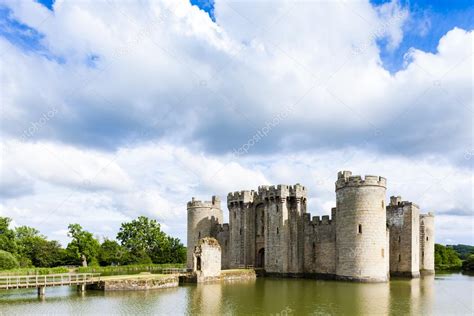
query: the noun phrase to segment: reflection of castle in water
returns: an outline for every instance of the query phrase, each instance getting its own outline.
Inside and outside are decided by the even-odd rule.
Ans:
[[[313,217],[307,211],[307,192],[304,186],[297,184],[293,186],[284,185],[259,187],[257,191],[241,191],[228,194],[229,224],[223,224],[223,216],[219,197],[213,197],[212,201],[206,202],[193,200],[188,203],[188,250],[192,250],[203,237],[213,237],[218,240],[221,250],[221,264],[223,269],[229,269],[250,266],[263,268],[267,274],[291,275],[332,278],[363,281],[387,281],[391,275],[418,277],[421,272],[434,273],[434,217],[431,213],[421,214],[418,206],[412,202],[402,201],[400,197],[390,197],[390,203],[386,206],[386,179],[378,176],[354,176],[348,171],[339,172],[335,185],[336,195],[336,207],[332,209],[331,216]],[[188,268],[193,268],[193,251],[188,251]]]
[[[301,279],[297,280],[287,279],[282,280],[269,278],[261,279],[256,282],[239,282],[232,284],[223,282],[208,284],[200,284],[194,287],[189,287],[187,311],[191,314],[208,315],[237,314],[260,314],[323,315],[333,314],[352,315],[386,315],[390,314],[403,315],[413,315],[432,314],[434,302],[434,275],[427,275],[420,278],[409,279],[399,279],[389,283],[354,283]]]

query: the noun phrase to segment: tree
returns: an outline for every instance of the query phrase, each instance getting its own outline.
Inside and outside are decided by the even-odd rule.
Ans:
[[[26,226],[16,227],[15,231],[17,247],[17,256],[20,262],[20,266],[30,266],[32,265],[38,267],[54,267],[62,264],[65,256],[65,251],[57,241],[48,241],[46,236],[40,234],[39,231],[34,228]]]
[[[445,269],[457,269],[461,268],[462,262],[457,253],[453,248],[438,244],[435,244],[435,267],[442,270]]]
[[[459,256],[462,260],[466,260],[471,254],[474,254],[474,246],[467,245],[461,244],[457,244],[459,245],[448,245],[448,247],[453,248],[459,255]]]
[[[9,226],[11,222],[11,219],[7,217],[0,217],[0,250],[3,250],[8,252],[12,254],[15,254],[17,250],[15,239],[15,233],[11,228],[10,230]]]
[[[141,216],[131,222],[122,224],[119,232],[117,238],[121,243],[130,253],[131,258],[137,262],[146,261],[149,257],[153,263],[169,263],[180,259],[182,255],[182,251],[179,240],[168,237],[161,229],[160,224],[155,220],[151,220],[145,216]]]
[[[34,255],[31,259],[34,266],[39,267],[54,267],[62,265],[65,263],[66,254],[66,250],[62,248],[58,241],[49,241],[44,239],[36,243],[34,247]]]
[[[186,261],[186,249],[183,244],[182,244],[178,238],[168,237],[168,250],[166,256],[168,264],[169,263],[185,263]]]
[[[103,243],[101,244],[99,252],[99,257],[98,257],[100,265],[106,265],[121,264],[124,262],[126,255],[126,251],[118,242],[109,239],[105,239]]]
[[[474,254],[472,254],[463,262],[462,267],[462,269],[465,271],[474,271]]]
[[[72,238],[71,242],[68,244],[67,249],[68,253],[77,263],[82,262],[82,266],[87,266],[88,262],[93,262],[97,260],[97,256],[100,248],[100,244],[98,240],[94,238],[93,234],[89,232],[84,230],[79,224],[70,224],[68,227],[69,231],[68,236]]]
[[[0,250],[0,270],[7,269],[19,268],[19,264],[16,258],[11,253],[6,251]]]

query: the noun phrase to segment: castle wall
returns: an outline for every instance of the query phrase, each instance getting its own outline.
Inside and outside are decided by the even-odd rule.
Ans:
[[[387,208],[387,224],[390,230],[390,273],[394,275],[415,277],[419,277],[419,248],[420,250],[419,241],[419,207],[415,204],[405,201],[401,201],[401,197],[391,197],[391,201]]]
[[[223,222],[223,216],[221,208],[221,203],[219,197],[213,196],[211,201],[199,201],[192,198],[192,201],[188,202],[187,207],[187,224],[188,228],[187,233],[187,267],[191,269],[193,266],[193,252],[195,247],[200,239],[206,237],[216,237],[217,235],[219,224]]]
[[[335,275],[336,271],[336,248],[335,221],[329,219],[329,216],[323,216],[321,221],[319,216],[315,216],[310,222],[310,214],[306,214],[305,223],[304,240],[305,238],[304,253],[304,272],[307,274],[322,274]]]
[[[230,231],[229,224],[224,224],[219,226],[218,232],[216,238],[218,241],[220,245],[221,249],[221,257],[222,269],[229,269],[230,267],[230,261],[229,263],[230,255]]]
[[[254,265],[255,241],[255,212],[253,204],[255,191],[241,191],[228,194],[227,201],[229,212],[230,227],[229,232],[230,249],[229,268],[236,268],[244,266]]]
[[[286,203],[286,199],[282,199],[274,196],[267,199],[264,205],[265,205],[265,262],[264,266],[267,273],[284,273],[287,266],[287,254],[286,247],[284,247],[284,239],[287,238],[284,227],[284,222],[286,222],[288,214]]]
[[[296,274],[304,273],[304,228],[303,215],[306,211],[306,189],[302,186],[298,184],[293,186],[284,185],[272,186],[271,187],[265,186],[260,187],[258,191],[258,198],[263,204],[264,221],[265,271],[269,273]]]
[[[350,171],[339,172],[336,184],[336,272],[337,278],[362,281],[387,281],[387,271],[385,255],[387,245],[386,234],[386,214],[385,205],[386,179],[378,176],[366,176],[364,180],[359,176],[352,176]]]
[[[431,212],[427,214],[421,214],[420,217],[420,273],[434,273],[434,242],[435,238],[434,229],[434,216]]]

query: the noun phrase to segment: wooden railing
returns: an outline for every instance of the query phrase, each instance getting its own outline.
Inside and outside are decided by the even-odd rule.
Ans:
[[[68,285],[74,285],[89,284],[96,283],[100,281],[100,273],[81,273],[79,274],[59,274],[37,275],[11,276],[0,276],[0,289],[28,288],[37,287],[59,286]]]

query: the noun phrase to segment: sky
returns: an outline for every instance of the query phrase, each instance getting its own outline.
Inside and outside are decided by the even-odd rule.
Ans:
[[[121,223],[142,215],[158,219],[164,231],[186,242],[186,203],[193,197],[206,201],[219,194],[227,219],[227,192],[256,189],[261,185],[302,183],[308,189],[308,210],[314,215],[327,215],[335,204],[334,184],[339,170],[350,170],[355,174],[387,177],[387,199],[394,194],[419,205],[423,213],[435,213],[436,242],[446,244],[474,244],[473,189],[473,51],[474,7],[470,1],[292,1],[172,0],[128,2],[118,1],[0,1],[1,110],[0,125],[0,216],[12,217],[14,226],[26,225],[35,227],[48,237],[67,244],[67,224],[77,222],[100,238],[115,238]]]

